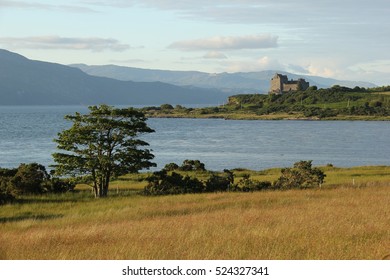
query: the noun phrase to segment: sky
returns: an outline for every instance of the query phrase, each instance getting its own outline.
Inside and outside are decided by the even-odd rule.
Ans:
[[[313,75],[346,80],[373,82],[378,85],[390,85],[390,0],[384,0],[200,0],[60,0],[6,1],[0,0],[0,48],[21,54],[31,59],[67,64],[82,63],[90,65],[100,65],[113,64],[139,68],[173,70],[191,70],[211,73],[232,72],[247,72],[267,70],[281,70],[298,74]]]

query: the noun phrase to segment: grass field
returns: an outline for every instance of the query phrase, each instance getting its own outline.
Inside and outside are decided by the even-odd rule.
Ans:
[[[270,191],[250,193],[221,193],[152,197],[138,196],[134,191],[143,187],[145,183],[139,181],[140,177],[127,177],[112,184],[110,197],[106,199],[95,199],[82,185],[79,192],[59,195],[25,196],[17,203],[0,206],[0,258],[5,259],[380,259],[390,253],[390,167],[367,167],[345,168],[323,167],[327,175],[326,182],[321,189],[311,190]],[[277,178],[279,169],[262,171],[239,171],[237,177],[249,172],[254,179],[271,180]]]

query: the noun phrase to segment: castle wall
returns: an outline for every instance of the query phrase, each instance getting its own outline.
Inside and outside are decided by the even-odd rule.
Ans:
[[[283,92],[296,91],[298,90],[298,83],[290,83],[286,84],[283,84]]]
[[[301,90],[305,90],[309,88],[309,82],[307,82],[303,79],[299,79],[299,81],[301,85]]]
[[[280,79],[278,78],[272,78],[271,81],[271,85],[270,92],[275,93],[281,93],[282,89],[282,84]]]
[[[270,93],[280,94],[284,92],[295,91],[299,90],[297,89],[305,90],[309,87],[309,83],[302,79],[288,81],[288,79],[286,75],[277,74],[271,79],[270,86]]]

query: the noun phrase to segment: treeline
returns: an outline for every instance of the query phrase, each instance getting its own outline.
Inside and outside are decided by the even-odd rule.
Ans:
[[[315,86],[311,86],[307,90],[303,91],[290,92],[281,94],[242,94],[230,96],[227,105],[202,108],[188,108],[178,105],[164,104],[160,106],[145,107],[140,110],[150,117],[202,117],[202,115],[210,115],[214,117],[224,117],[230,114],[254,114],[260,116],[278,113],[284,113],[293,115],[299,114],[305,117],[327,118],[349,116],[372,116],[383,117],[390,116],[390,94],[382,94],[390,91],[390,86],[386,86],[366,89],[362,87],[349,88],[342,86],[336,85],[327,89],[319,89]]]
[[[290,92],[289,93],[264,95],[256,94],[247,94],[230,96],[228,105],[235,110],[242,110],[251,111],[259,115],[265,115],[278,112],[289,113],[302,113],[307,117],[311,117],[315,116],[320,118],[333,117],[339,115],[386,116],[390,116],[390,95],[379,94],[379,92],[390,91],[390,86],[366,89],[358,87],[353,88],[343,87],[337,85],[327,89],[317,89],[317,87],[313,86],[304,91]]]
[[[8,169],[4,168],[0,168],[0,205],[15,200],[16,196],[22,194],[31,194],[54,193],[61,193],[74,190],[76,183],[69,179],[60,179],[49,174],[44,166],[37,163],[33,163],[29,164],[22,164],[17,168]]]
[[[274,182],[251,179],[249,174],[244,174],[240,180],[236,181],[233,170],[225,170],[221,173],[208,171],[209,175],[207,179],[203,180],[185,175],[179,173],[185,165],[186,170],[199,171],[206,171],[203,164],[198,161],[192,161],[186,160],[181,167],[173,163],[167,165],[161,171],[155,172],[148,178],[148,184],[141,193],[145,195],[166,195],[196,193],[223,192],[233,191],[231,192],[249,192],[267,190],[305,189],[310,188],[320,187],[326,177],[325,173],[318,168],[312,166],[312,161],[301,161],[296,163],[290,168],[282,168],[280,177]],[[202,165],[204,168],[197,168]]]
[[[312,166],[312,161],[301,161],[296,163],[290,168],[282,168],[280,177],[275,182],[255,180],[251,178],[249,174],[244,174],[237,178],[235,177],[234,170],[225,170],[222,172],[207,171],[204,164],[198,160],[185,160],[181,166],[174,163],[167,164],[161,171],[154,172],[146,178],[147,182],[147,186],[140,192],[143,195],[163,195],[188,194],[218,192],[250,192],[268,190],[304,189],[311,188],[320,187],[326,177],[325,173],[318,168]],[[47,172],[44,166],[36,163],[22,164],[17,168],[10,169],[0,168],[0,204],[3,204],[14,201],[18,195],[42,194],[47,193],[61,193],[73,191],[77,182],[72,179],[66,179],[54,177]]]

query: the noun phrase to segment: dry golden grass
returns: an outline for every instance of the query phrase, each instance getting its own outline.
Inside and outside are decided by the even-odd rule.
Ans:
[[[374,186],[359,188],[343,187],[314,190],[275,191],[251,193],[223,193],[158,197],[144,197],[135,195],[96,200],[79,194],[38,198],[32,203],[8,205],[0,207],[0,258],[9,259],[380,259],[390,253],[390,200],[389,185],[384,182]]]

